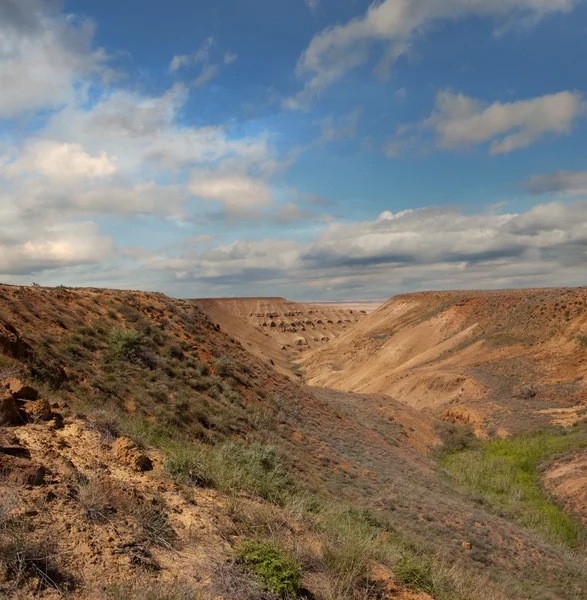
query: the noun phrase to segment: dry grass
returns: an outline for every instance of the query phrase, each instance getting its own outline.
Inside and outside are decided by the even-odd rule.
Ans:
[[[4,593],[8,594],[18,588],[25,588],[33,594],[47,588],[52,588],[61,594],[73,588],[73,580],[63,573],[58,549],[54,539],[49,536],[48,532],[42,532],[40,537],[35,535],[29,530],[27,521],[23,516],[17,514],[18,499],[14,496],[0,495],[0,574],[0,596]]]

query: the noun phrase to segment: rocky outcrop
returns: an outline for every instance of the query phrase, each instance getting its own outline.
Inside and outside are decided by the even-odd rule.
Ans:
[[[8,378],[3,380],[2,384],[3,384],[5,388],[9,390],[14,398],[26,400],[37,400],[39,394],[37,390],[18,379],[14,378]]]
[[[22,424],[23,420],[16,401],[10,392],[6,390],[0,390],[0,426],[14,426]]]
[[[153,465],[151,460],[148,456],[141,452],[137,445],[130,438],[122,437],[115,441],[112,447],[112,450],[116,458],[119,462],[135,471],[140,472],[149,471],[153,469]]]
[[[28,460],[15,456],[0,454],[0,478],[19,486],[37,486],[45,484],[46,467],[32,463]]]

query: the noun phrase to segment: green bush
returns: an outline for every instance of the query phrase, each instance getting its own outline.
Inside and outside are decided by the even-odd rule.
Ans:
[[[250,541],[242,544],[237,553],[237,563],[256,575],[265,587],[271,591],[284,597],[298,594],[302,578],[302,572],[300,566],[274,545],[263,541]]]
[[[432,563],[427,559],[411,554],[403,554],[397,562],[394,568],[394,576],[403,584],[412,589],[425,592],[431,594],[435,592]]]
[[[110,332],[109,340],[110,344],[110,348],[114,355],[125,360],[132,360],[138,358],[143,342],[142,336],[137,331],[131,330],[115,329]]]

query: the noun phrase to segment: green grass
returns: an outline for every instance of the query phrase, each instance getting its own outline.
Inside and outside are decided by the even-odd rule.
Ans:
[[[302,571],[299,565],[285,554],[281,549],[271,543],[260,540],[252,540],[241,545],[237,553],[237,562],[245,568],[255,574],[266,588],[283,597],[296,596],[300,588],[302,577]]]
[[[211,446],[201,444],[186,448],[185,446],[168,450],[168,457],[165,464],[167,470],[178,482],[213,487],[225,493],[233,493],[245,491],[276,504],[283,504],[294,489],[293,481],[281,459],[273,447],[256,443],[246,444],[240,441],[230,440]]]
[[[441,463],[459,484],[479,496],[490,509],[513,518],[525,526],[543,533],[552,540],[560,541],[573,548],[581,546],[585,539],[585,531],[580,522],[564,512],[557,503],[548,497],[541,484],[539,468],[555,455],[567,454],[587,446],[587,432],[583,428],[569,432],[541,432],[521,435],[505,439],[497,439],[482,444],[477,448],[452,453],[442,459]]]

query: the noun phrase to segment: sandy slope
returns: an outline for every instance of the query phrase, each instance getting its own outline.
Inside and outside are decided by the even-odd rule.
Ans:
[[[489,419],[497,426],[515,426],[514,420],[530,412],[533,418],[547,420],[549,409],[577,406],[587,399],[583,377],[587,376],[587,314],[587,288],[572,289],[531,290],[482,292],[441,292],[419,293],[394,297],[344,335],[324,348],[302,356],[303,369],[310,384],[350,391],[388,394],[415,407],[430,409],[440,414],[451,404],[462,404],[479,414],[482,421]],[[510,410],[514,402],[521,412]]]
[[[292,374],[292,363],[298,360],[301,354],[326,345],[343,334],[366,317],[377,304],[367,302],[348,305],[344,303],[323,303],[315,304],[291,302],[283,298],[246,298],[202,299],[196,300],[204,312],[227,333],[239,341],[254,355],[267,361],[272,361],[278,371],[284,374]]]

